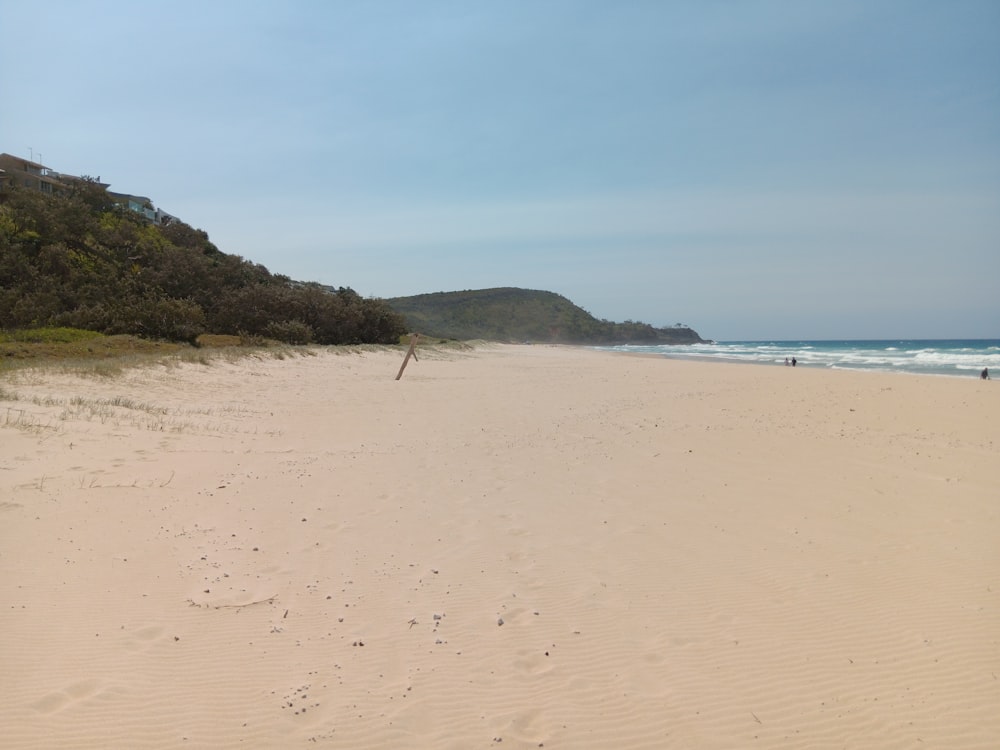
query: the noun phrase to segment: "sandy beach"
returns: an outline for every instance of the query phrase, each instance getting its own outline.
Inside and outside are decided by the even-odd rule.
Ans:
[[[403,352],[333,353],[137,369],[111,379],[28,370],[0,378],[0,744],[7,748],[926,748],[1000,748],[1000,388],[995,381],[667,360],[564,347],[484,346],[473,350],[427,350],[395,381]]]

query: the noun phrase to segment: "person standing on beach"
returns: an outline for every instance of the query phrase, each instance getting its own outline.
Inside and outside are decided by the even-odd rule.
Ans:
[[[791,363],[793,367],[797,366],[797,360],[794,356],[791,361]]]
[[[981,375],[981,379],[985,380],[989,380],[990,378],[988,371],[988,368],[984,368],[982,371]]]

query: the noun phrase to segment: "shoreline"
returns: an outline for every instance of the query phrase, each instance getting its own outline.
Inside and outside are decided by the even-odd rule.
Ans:
[[[766,346],[761,342],[730,342],[722,344],[722,352],[699,351],[694,354],[673,351],[668,347],[639,347],[649,350],[642,352],[630,352],[620,347],[593,347],[600,350],[660,356],[668,359],[778,366],[788,366],[788,360],[781,362],[782,357],[798,357],[798,366],[810,369],[843,370],[854,372],[876,372],[913,375],[933,375],[947,377],[979,379],[984,367],[1000,368],[1000,356],[994,352],[1000,351],[1000,343],[990,339],[974,339],[978,343],[996,344],[981,353],[983,361],[964,363],[954,361],[949,364],[915,364],[913,360],[899,357],[899,349],[823,349],[821,344],[844,344],[889,343],[881,340],[865,341],[836,341],[770,342],[766,344],[768,348],[783,344],[803,344],[801,348],[778,352],[749,349],[739,352],[728,351],[725,346],[759,345]],[[964,349],[951,351],[946,349],[942,354],[956,360],[970,355]],[[939,341],[895,342],[890,343],[936,344],[954,344],[955,340],[943,339]],[[857,357],[879,358],[884,361],[863,363],[850,360]],[[917,353],[904,350],[906,354]],[[814,361],[816,356],[822,361]]]
[[[607,350],[534,344],[424,350],[396,382],[403,350],[148,367],[108,379],[36,371],[4,381],[0,438],[2,646],[8,698],[0,707],[0,722],[10,748],[85,747],[465,747],[566,748],[900,746],[984,747],[1000,734],[997,634],[1000,629],[998,488],[1000,391],[956,386],[951,378],[907,378],[806,367],[793,379],[760,367],[720,367],[686,359],[606,356]]]
[[[823,365],[799,363],[794,369],[800,369],[831,371],[841,371],[853,373],[886,375],[895,376],[936,377],[954,379],[965,381],[980,379],[977,371],[969,370],[967,374],[957,374],[934,372],[915,372],[911,371],[870,368],[852,367],[836,365]],[[784,368],[784,364],[776,362],[755,361],[721,357],[690,355],[676,355],[653,353],[642,353],[616,352],[630,356],[644,356],[682,361],[688,360],[702,362]]]

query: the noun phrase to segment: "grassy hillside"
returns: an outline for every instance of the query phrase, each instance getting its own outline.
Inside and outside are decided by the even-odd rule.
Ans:
[[[409,330],[434,337],[464,340],[479,339],[509,342],[524,341],[581,344],[689,344],[703,341],[696,332],[686,327],[656,328],[647,324],[630,321],[618,323],[598,319],[560,295],[551,292],[511,288],[496,288],[483,290],[433,293],[384,300],[390,307],[405,318]]]

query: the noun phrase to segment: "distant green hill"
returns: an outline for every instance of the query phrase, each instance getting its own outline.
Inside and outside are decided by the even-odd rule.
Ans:
[[[613,344],[691,344],[703,341],[695,331],[686,327],[656,328],[648,324],[630,321],[621,323],[599,320],[561,295],[550,292],[512,288],[495,288],[482,290],[432,293],[383,300],[396,312],[405,318],[409,330],[434,337],[463,340],[479,339],[508,342],[543,342],[598,345]]]

